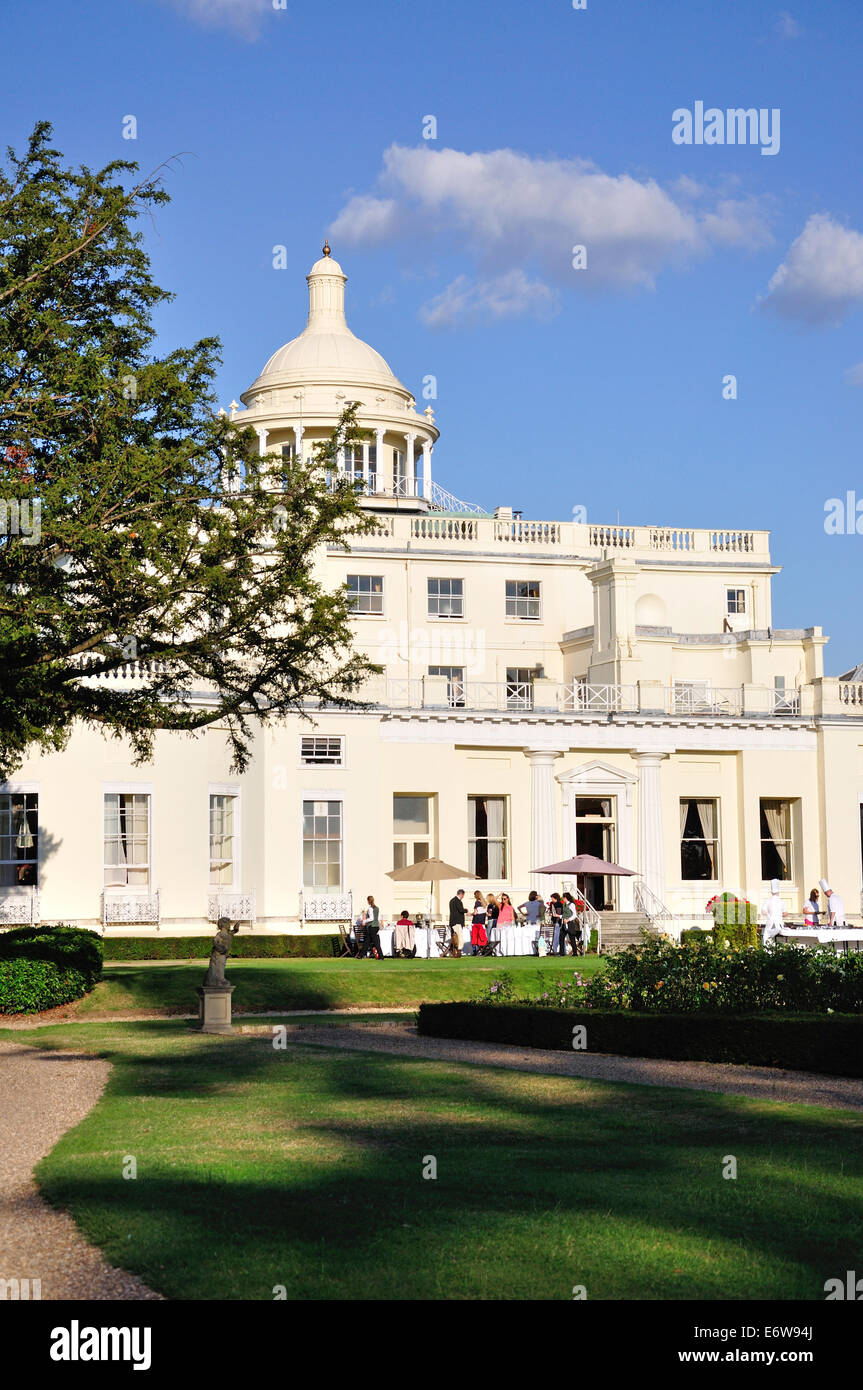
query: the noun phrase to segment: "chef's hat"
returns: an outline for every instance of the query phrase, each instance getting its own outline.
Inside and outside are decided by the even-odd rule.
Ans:
[[[827,881],[823,878],[819,880],[819,885],[823,892],[829,892],[829,885]]]
[[[772,894],[778,894],[780,887],[780,882],[775,878],[771,880],[771,884],[770,886]]]

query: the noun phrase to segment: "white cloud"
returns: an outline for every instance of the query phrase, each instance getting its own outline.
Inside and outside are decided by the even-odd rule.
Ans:
[[[775,32],[783,39],[793,39],[801,36],[803,31],[800,25],[788,11],[782,11],[779,15],[774,26]]]
[[[535,313],[538,280],[528,281],[529,271],[537,270],[554,283],[581,288],[652,288],[660,272],[720,246],[757,247],[770,239],[762,206],[754,200],[725,198],[695,208],[693,198],[706,199],[705,190],[689,181],[673,196],[654,180],[606,174],[584,159],[539,159],[507,149],[473,153],[392,146],[385,153],[377,190],[351,197],[328,230],[333,243],[379,244],[392,241],[438,241],[448,252],[460,251],[470,273],[479,270],[478,284],[470,287],[461,278],[424,312],[451,317],[455,304],[464,303],[464,312],[501,315],[500,305],[522,302],[522,312]],[[588,271],[574,271],[571,258],[575,244],[587,247]],[[519,285],[533,284],[532,294],[520,294]],[[504,278],[520,270],[524,281]]]
[[[464,275],[458,277],[441,293],[422,306],[419,317],[430,327],[448,327],[461,320],[486,319],[499,320],[507,318],[530,317],[546,319],[558,311],[557,296],[551,288],[540,280],[530,280],[523,270],[516,268],[496,277],[475,281]]]
[[[809,218],[800,236],[792,243],[785,260],[776,270],[760,303],[783,318],[816,325],[838,322],[850,308],[863,301],[863,235],[834,222],[828,214],[815,214]]]
[[[268,13],[284,12],[284,6],[280,5],[278,11],[272,0],[166,0],[170,5],[185,16],[208,27],[229,29],[249,40],[259,37],[263,17]]]

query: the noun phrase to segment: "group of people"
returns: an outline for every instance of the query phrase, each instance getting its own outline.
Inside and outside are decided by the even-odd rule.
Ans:
[[[823,915],[826,919],[825,928],[843,928],[847,925],[843,900],[822,877],[817,888],[813,888],[803,908],[804,928],[819,930],[819,918]],[[783,931],[785,912],[779,892],[781,883],[775,879],[771,881],[771,893],[763,905],[765,919],[763,940],[766,945]],[[821,906],[819,888],[824,896],[825,906]]]
[[[508,893],[482,895],[481,890],[475,890],[473,904],[469,909],[465,902],[465,890],[459,889],[449,904],[449,924],[452,934],[452,946],[455,954],[475,954],[483,952],[494,945],[496,929],[521,924],[535,927],[538,939],[540,927],[550,920],[552,928],[552,952],[565,955],[568,941],[573,955],[583,955],[588,942],[586,927],[579,914],[586,908],[583,900],[569,893],[552,893],[547,905],[535,889],[530,892],[527,900],[516,908]],[[465,938],[470,917],[470,942]]]

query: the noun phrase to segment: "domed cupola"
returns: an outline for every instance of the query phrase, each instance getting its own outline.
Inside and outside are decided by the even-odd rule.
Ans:
[[[258,377],[240,397],[247,408],[242,413],[233,401],[231,418],[238,424],[250,425],[258,431],[262,454],[276,452],[288,459],[329,436],[347,402],[358,402],[358,424],[370,434],[362,448],[344,449],[341,461],[344,471],[360,481],[369,506],[425,511],[432,503],[431,453],[439,434],[430,405],[422,414],[417,413],[415,398],[393,373],[383,356],[349,330],[345,315],[345,274],[325,243],[322,255],[307,274],[309,306],[305,330],[272,354]]]

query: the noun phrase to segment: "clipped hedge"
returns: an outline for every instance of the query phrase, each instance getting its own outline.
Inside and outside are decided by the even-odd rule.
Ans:
[[[0,934],[0,960],[19,960],[39,961],[52,964],[62,970],[78,971],[85,980],[87,990],[91,989],[101,976],[103,959],[102,940],[98,934],[90,930],[58,924],[54,926],[31,926],[11,929]]]
[[[572,1051],[573,1028],[580,1024],[586,1029],[587,1052],[678,1060],[696,1060],[754,1065],[863,1078],[863,1017],[855,1015],[780,1015],[654,1014],[568,1010],[518,1005],[464,1003],[420,1004],[418,1032],[425,1036],[518,1045],[551,1050]]]
[[[103,943],[105,961],[179,960],[207,959],[211,951],[214,933],[204,936],[172,937],[128,937],[104,938]],[[339,935],[238,935],[231,941],[230,958],[259,959],[284,958],[331,958],[338,955],[341,948]]]
[[[759,946],[758,926],[754,924],[739,924],[737,925],[715,925],[710,934],[716,946],[722,948],[727,942],[730,949],[735,950]]]
[[[96,932],[58,925],[16,928],[0,934],[0,1013],[6,1014],[38,1012],[68,1003],[90,991],[100,977],[102,969],[102,941]]]

